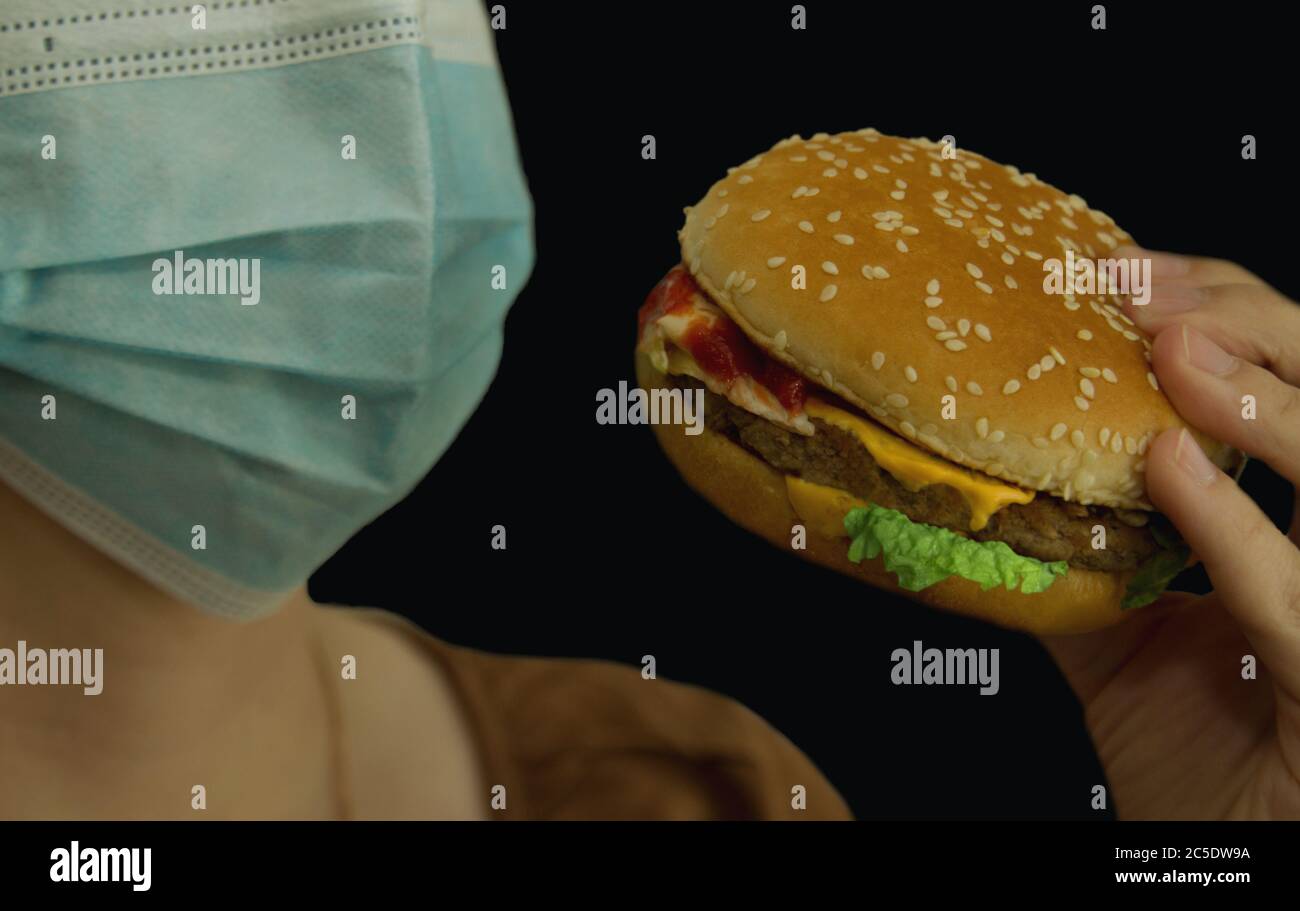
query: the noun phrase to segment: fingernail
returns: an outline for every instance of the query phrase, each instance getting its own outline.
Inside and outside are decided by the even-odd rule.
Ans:
[[[1189,311],[1204,303],[1206,296],[1204,289],[1195,285],[1164,282],[1153,283],[1149,302],[1145,304],[1130,301],[1130,311],[1135,319],[1139,320],[1144,317],[1166,316]]]
[[[1217,376],[1222,376],[1231,372],[1237,366],[1238,360],[1201,333],[1185,325],[1181,327],[1184,350],[1188,361],[1196,368]]]
[[[1197,484],[1206,485],[1217,477],[1218,471],[1186,429],[1180,431],[1174,457],[1175,461]]]
[[[1175,278],[1188,275],[1191,270],[1192,258],[1176,254],[1152,251],[1131,245],[1126,245],[1115,250],[1110,255],[1119,258],[1149,260],[1152,279]]]

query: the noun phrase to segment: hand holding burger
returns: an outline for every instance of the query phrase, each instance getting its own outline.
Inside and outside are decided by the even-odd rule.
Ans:
[[[688,211],[680,234],[682,260],[650,294],[639,315],[636,376],[645,390],[704,387],[707,431],[689,438],[670,425],[655,426],[658,441],[689,484],[740,525],[787,549],[803,528],[805,558],[923,602],[1039,633],[1081,632],[1109,626],[1153,601],[1188,559],[1189,551],[1147,495],[1148,446],[1166,429],[1186,430],[1221,468],[1238,468],[1241,453],[1188,427],[1159,388],[1149,336],[1121,308],[1125,296],[1105,289],[1048,293],[1044,266],[1068,257],[1103,259],[1131,238],[1108,217],[1033,176],[965,151],[864,130],[832,136],[792,137],[730,172]]]
[[[1045,637],[1044,641],[1079,696],[1119,814],[1127,818],[1300,818],[1300,517],[1294,517],[1288,539],[1181,429],[1163,433],[1147,449],[1147,487],[1153,504],[1174,522],[1205,565],[1215,589],[1203,598],[1174,592],[1134,614],[1132,622],[1086,635]],[[1295,485],[1300,479],[1300,308],[1244,269],[1222,261],[1143,253],[1154,258],[1156,282],[1150,305],[1126,310],[1139,326],[1154,336],[1153,364],[1161,385],[1181,414],[1197,426],[1260,459]],[[1258,418],[1242,421],[1241,398],[1248,393],[1258,399]]]

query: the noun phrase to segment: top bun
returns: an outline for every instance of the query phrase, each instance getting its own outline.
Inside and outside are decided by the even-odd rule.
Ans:
[[[1119,310],[1120,295],[1051,295],[1044,290],[1044,259],[1101,258],[1132,238],[1104,214],[1034,177],[981,156],[924,139],[901,139],[869,129],[832,136],[792,137],[727,173],[687,215],[679,235],[684,261],[697,281],[758,346],[916,443],[956,463],[1078,503],[1150,510],[1143,474],[1147,444],[1164,429],[1187,426],[1160,390],[1149,365],[1150,340]],[[1192,431],[1212,459],[1224,467],[1234,461],[1235,451]],[[943,396],[955,396],[956,418],[942,419]],[[806,270],[806,288],[794,288],[793,267]]]

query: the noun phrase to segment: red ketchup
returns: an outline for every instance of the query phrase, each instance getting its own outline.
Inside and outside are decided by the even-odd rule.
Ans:
[[[693,323],[680,343],[704,371],[728,387],[743,375],[749,375],[770,392],[792,416],[802,412],[807,395],[806,379],[767,355],[751,342],[734,322],[721,315],[714,323],[699,319]],[[692,296],[696,294],[707,297],[683,266],[678,264],[652,290],[638,313],[639,331],[643,333],[646,325],[665,315],[690,308]]]

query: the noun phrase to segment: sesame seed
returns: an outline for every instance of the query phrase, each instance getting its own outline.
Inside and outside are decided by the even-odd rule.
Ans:
[[[839,221],[842,214],[841,210],[835,210],[829,213],[826,216],[828,222],[835,223]]]
[[[1106,381],[1112,383],[1117,383],[1117,377],[1113,371],[1108,367],[1102,369],[1101,374]]]
[[[971,276],[976,279],[982,278],[983,274],[981,269],[973,263],[968,262],[966,265],[966,269]]]
[[[910,365],[904,367],[904,373],[909,382],[916,383],[918,379],[917,371]]]
[[[873,165],[873,169],[879,173],[886,174],[891,172],[887,167],[877,164]]]
[[[1076,429],[1071,431],[1070,438],[1073,445],[1077,448],[1081,449],[1084,447],[1086,440],[1085,436],[1081,430]]]
[[[814,233],[814,228],[810,221],[804,220],[798,223],[799,229],[805,233],[811,234]]]
[[[1125,452],[1130,455],[1137,455],[1137,441],[1135,437],[1130,436],[1125,438],[1124,445]]]
[[[836,156],[831,152],[827,150],[817,151],[817,157],[824,161],[832,161]]]
[[[1095,398],[1095,388],[1091,380],[1085,377],[1079,380],[1079,387],[1081,391],[1087,398],[1091,399]]]
[[[1120,453],[1123,448],[1123,439],[1121,434],[1117,433],[1112,436],[1110,447],[1111,451],[1116,454]]]
[[[821,263],[821,267],[826,274],[836,275],[840,273],[835,263],[828,261]]]
[[[826,168],[822,173],[822,177],[832,178],[838,176],[838,171],[834,168]]]
[[[715,226],[717,221],[716,217],[710,216],[705,222],[705,226],[706,230],[711,229]]]
[[[738,181],[739,184],[743,185],[751,183],[753,181],[753,177],[747,174],[741,176]]]
[[[834,298],[837,292],[837,286],[833,284],[828,284],[823,289],[820,295],[820,301],[825,302],[829,301]]]
[[[987,294],[993,294],[993,288],[987,283],[982,281],[978,281],[975,283],[977,288]]]
[[[991,342],[991,332],[985,324],[981,323],[977,323],[974,327],[974,332],[977,337],[986,342]]]
[[[1010,379],[1003,387],[1002,391],[1004,395],[1012,395],[1020,389],[1020,382],[1016,379]]]
[[[958,351],[965,350],[967,346],[965,342],[958,339],[949,339],[943,343],[947,349],[954,352]]]
[[[808,187],[801,185],[795,189],[792,194],[792,198],[796,199],[808,193]]]
[[[1061,365],[1065,365],[1066,361],[1064,357],[1055,346],[1049,346],[1049,350],[1054,360]]]
[[[958,319],[958,331],[962,337],[966,337],[969,333],[971,326],[970,321],[964,318]]]
[[[776,268],[782,265],[786,260],[786,258],[782,256],[774,256],[767,259],[766,263],[769,268]]]
[[[1058,422],[1050,429],[1049,436],[1052,441],[1058,440],[1065,436],[1069,429],[1065,423]]]
[[[874,227],[879,230],[890,232],[896,229],[896,223],[882,221],[875,223]]]
[[[1014,290],[1018,289],[1018,284],[1014,278],[1010,275],[1006,275],[1004,278],[1004,282],[1008,288]]]
[[[1037,436],[1032,439],[1032,443],[1036,448],[1043,449],[1048,448],[1050,444],[1048,440],[1041,436]]]
[[[871,363],[873,369],[878,370],[882,367],[886,359],[885,353],[877,351],[872,354]]]
[[[1076,337],[1081,340],[1088,341],[1092,340],[1093,336],[1090,330],[1082,329],[1076,333]]]
[[[967,381],[966,388],[969,393],[976,396],[982,395],[982,387],[977,383],[973,381]]]
[[[754,212],[751,216],[751,222],[757,222],[762,221],[771,215],[771,209],[761,209]]]
[[[1147,380],[1153,389],[1159,391],[1159,385],[1156,377],[1154,373],[1148,370],[1147,375]]]
[[[928,296],[924,301],[927,307],[932,308],[936,308],[943,303],[943,298],[936,296]]]
[[[750,293],[757,283],[756,278],[750,277],[738,288],[741,293]]]
[[[1005,437],[1004,431],[1000,430],[995,430],[990,433],[988,438],[991,443],[1000,443]]]
[[[916,429],[913,424],[907,421],[902,421],[900,424],[900,430],[906,435],[910,437],[916,437]]]
[[[818,187],[809,188],[806,194],[809,197],[816,196],[820,191]]]
[[[882,279],[886,279],[890,277],[890,275],[882,266],[873,266],[872,269],[875,278]]]
[[[843,234],[837,234],[832,237],[835,241],[843,245],[851,245],[854,243],[854,239],[851,235]]]
[[[944,331],[947,327],[945,321],[938,317],[933,315],[926,318],[926,323],[929,328],[936,331]]]
[[[721,218],[725,216],[729,211],[729,203],[723,205],[717,210],[716,215],[717,218]]]
[[[1035,363],[1027,369],[1027,375],[1030,380],[1037,380],[1041,374],[1041,368],[1039,364]]]
[[[938,279],[931,279],[927,284],[926,288],[927,294],[932,296],[938,294],[940,289],[940,283]]]
[[[1089,407],[1089,401],[1082,396],[1075,396],[1074,401],[1079,410],[1083,411],[1087,411]]]
[[[904,241],[901,238],[897,240],[895,245],[899,252],[906,253],[909,249]]]
[[[1094,367],[1079,367],[1079,373],[1084,376],[1089,378],[1094,379],[1100,376],[1100,371]]]
[[[1130,330],[1124,330],[1122,334],[1124,338],[1130,341],[1137,341],[1139,337],[1138,335]]]
[[[738,273],[733,269],[728,275],[724,282],[724,291],[729,290],[737,281],[737,277]]]
[[[987,438],[989,431],[989,423],[987,417],[981,417],[977,418],[976,425],[977,435],[982,439]]]
[[[950,391],[954,393],[958,392],[958,385],[955,377],[950,375],[945,378],[945,384]]]
[[[868,174],[863,168],[859,167],[854,167],[853,174],[856,179],[862,180],[867,178]]]
[[[900,393],[891,393],[885,397],[886,403],[896,408],[905,408],[909,403],[908,398]]]
[[[774,344],[777,350],[784,350],[787,343],[787,335],[784,329],[778,331],[774,338]]]
[[[1043,372],[1047,372],[1055,368],[1056,363],[1050,354],[1042,356],[1039,362],[1039,366]]]

